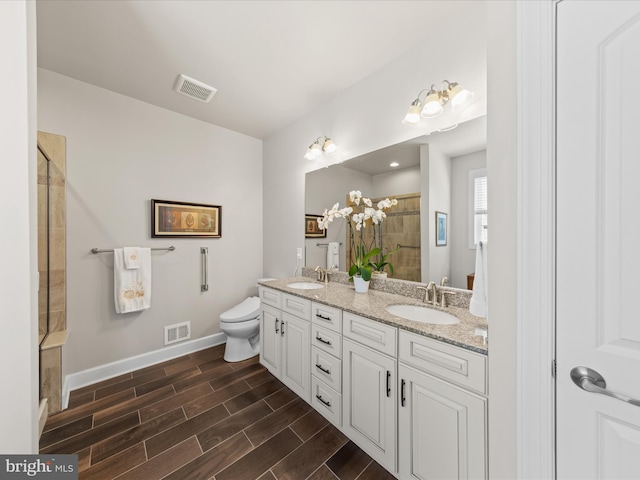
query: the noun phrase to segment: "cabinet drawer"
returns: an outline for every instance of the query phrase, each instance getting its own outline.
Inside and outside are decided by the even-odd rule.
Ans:
[[[322,381],[335,390],[340,393],[342,389],[341,372],[342,374],[342,364],[341,360],[315,346],[312,346],[312,352],[311,371],[314,376]]]
[[[280,309],[282,304],[282,293],[276,290],[275,290],[261,286],[259,286],[259,297],[262,303],[267,304]]]
[[[438,341],[408,331],[400,331],[399,340],[399,361],[445,379],[469,389],[485,394],[487,393],[486,370],[486,356]]]
[[[342,328],[342,310],[314,302],[312,304],[312,322],[337,332],[341,334]]]
[[[282,293],[282,309],[286,312],[309,321],[311,320],[311,301],[306,299],[301,298],[290,294]]]
[[[338,358],[341,358],[342,346],[342,336],[338,333],[320,326],[312,323],[311,338],[311,344],[316,347]]]
[[[312,386],[311,391],[311,405],[322,415],[334,425],[339,428],[341,427],[342,417],[341,419],[342,398],[341,394],[329,387],[321,381],[312,376],[311,381]]]
[[[397,328],[369,319],[345,312],[343,316],[343,335],[356,341],[393,357],[396,357]]]

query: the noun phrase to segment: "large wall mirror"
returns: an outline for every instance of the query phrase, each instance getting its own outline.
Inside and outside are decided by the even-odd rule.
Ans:
[[[404,200],[399,207],[390,209],[382,225],[384,253],[401,248],[387,258],[394,266],[394,274],[390,277],[425,283],[432,280],[438,283],[446,276],[451,287],[468,289],[474,272],[477,237],[487,234],[487,211],[479,207],[483,194],[486,203],[486,117],[480,117],[458,125],[452,130],[436,132],[378,150],[344,162],[307,173],[305,188],[305,210],[308,215],[319,215],[338,201],[343,208],[348,192],[359,189],[365,196],[374,199],[390,197]],[[311,267],[320,266],[326,269],[329,258],[327,248],[330,242],[339,242],[338,266],[341,271],[349,270],[350,261],[347,257],[347,227],[345,221],[341,219],[333,222],[326,231],[326,237],[305,238],[305,265]],[[435,232],[438,216],[442,227],[444,218],[446,232]],[[436,233],[441,233],[437,242]]]

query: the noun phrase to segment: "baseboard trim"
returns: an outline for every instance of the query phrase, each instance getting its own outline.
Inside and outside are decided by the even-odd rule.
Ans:
[[[196,339],[142,354],[71,374],[65,376],[62,394],[62,409],[68,409],[69,395],[71,391],[133,371],[214,346],[226,343],[226,335],[221,332],[209,336]]]

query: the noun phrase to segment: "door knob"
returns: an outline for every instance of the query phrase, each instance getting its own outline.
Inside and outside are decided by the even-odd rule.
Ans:
[[[614,392],[606,389],[606,383],[603,377],[596,371],[584,366],[580,366],[572,368],[570,375],[572,380],[579,388],[592,393],[597,393],[609,396],[631,404],[636,406],[640,406],[640,401]]]

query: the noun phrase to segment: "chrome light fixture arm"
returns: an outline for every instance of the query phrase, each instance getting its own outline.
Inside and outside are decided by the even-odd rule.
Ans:
[[[420,91],[416,99],[412,102],[404,119],[403,123],[410,125],[417,125],[421,118],[432,118],[441,114],[445,105],[451,102],[452,110],[457,110],[467,105],[473,97],[473,93],[465,89],[456,82],[451,82],[447,80],[443,80],[441,89],[439,91],[433,83],[430,88],[426,88]],[[425,97],[422,103],[420,97],[424,92],[428,92]]]

